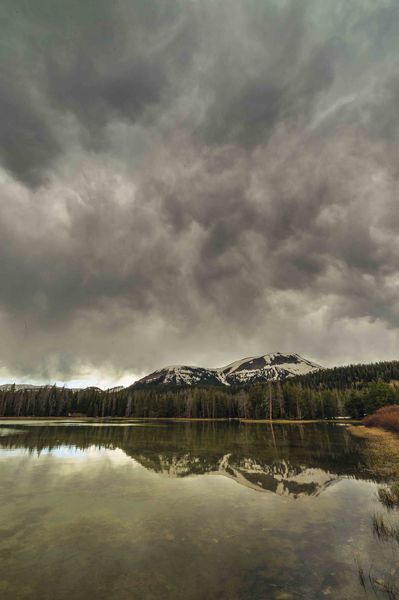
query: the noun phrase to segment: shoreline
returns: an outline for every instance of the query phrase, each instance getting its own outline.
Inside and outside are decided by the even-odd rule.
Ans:
[[[234,423],[257,424],[285,424],[289,425],[294,424],[339,424],[348,426],[361,423],[361,420],[351,419],[257,419],[233,418],[214,418],[170,417],[99,417],[77,416],[56,416],[52,417],[46,416],[0,416],[0,421],[57,421],[96,422],[119,422],[156,421],[179,422],[217,422]]]
[[[348,429],[351,434],[359,438],[366,439],[371,441],[382,442],[384,441],[391,444],[396,447],[399,453],[399,433],[392,431],[379,427],[367,427],[361,424],[363,422],[359,421],[359,425],[353,426],[350,422]]]

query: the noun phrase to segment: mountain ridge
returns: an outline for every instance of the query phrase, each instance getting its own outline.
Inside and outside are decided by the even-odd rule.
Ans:
[[[209,368],[191,365],[169,365],[156,370],[148,374],[126,387],[122,386],[115,386],[104,390],[95,385],[80,388],[51,384],[8,383],[0,384],[0,391],[15,392],[25,391],[36,392],[42,390],[55,388],[60,390],[65,389],[75,392],[79,392],[92,390],[111,393],[132,389],[162,386],[181,387],[210,386],[220,386],[225,387],[257,383],[264,383],[270,381],[281,381],[291,377],[315,373],[316,371],[323,370],[322,366],[295,353],[285,353],[278,352],[261,355],[246,357],[232,362],[222,367]]]
[[[233,362],[223,367],[209,368],[187,365],[170,365],[154,371],[135,382],[130,388],[165,386],[188,387],[200,385],[217,385],[226,386],[248,384],[282,380],[299,375],[307,374],[322,369],[323,367],[295,353],[276,353],[247,357]]]

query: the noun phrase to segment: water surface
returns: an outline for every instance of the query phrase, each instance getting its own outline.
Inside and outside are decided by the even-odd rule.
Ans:
[[[397,548],[392,541],[382,541],[373,534],[372,517],[377,514],[396,520],[379,502],[376,489],[385,483],[370,469],[364,440],[352,437],[342,425],[287,425],[163,422],[80,423],[0,421],[0,599],[5,600],[186,600],[219,599],[223,600],[298,599],[388,597],[381,585],[373,588],[359,576],[359,568],[376,580],[394,582],[399,579]]]

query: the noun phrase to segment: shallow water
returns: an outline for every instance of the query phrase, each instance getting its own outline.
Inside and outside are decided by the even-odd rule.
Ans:
[[[0,599],[5,600],[176,600],[323,599],[389,598],[383,588],[399,583],[398,544],[391,540],[382,541],[373,534],[372,515],[382,515],[393,522],[398,516],[387,511],[378,500],[377,489],[385,481],[376,481],[367,459],[365,440],[351,437],[343,425],[286,425],[164,422],[80,423],[0,421]],[[359,568],[366,574],[362,586]]]

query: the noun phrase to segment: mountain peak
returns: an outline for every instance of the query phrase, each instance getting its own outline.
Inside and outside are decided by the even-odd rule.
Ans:
[[[239,385],[281,380],[298,375],[302,375],[322,368],[321,366],[308,360],[295,353],[282,353],[278,352],[258,356],[248,357],[231,363],[224,367],[216,368],[208,368],[184,365],[173,365],[155,371],[136,382],[134,386],[150,385],[155,386],[161,385],[182,386],[217,385]]]

